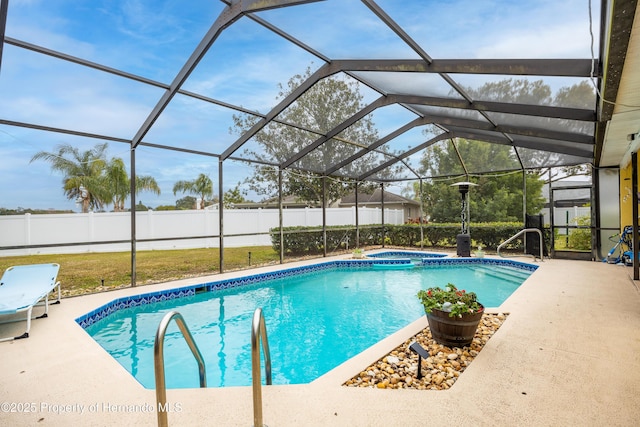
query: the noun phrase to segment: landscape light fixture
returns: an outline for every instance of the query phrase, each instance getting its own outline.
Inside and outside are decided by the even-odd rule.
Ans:
[[[422,373],[421,369],[422,359],[426,359],[430,356],[427,350],[422,347],[419,343],[414,341],[409,347],[410,350],[418,355],[417,379],[421,379],[422,377]]]

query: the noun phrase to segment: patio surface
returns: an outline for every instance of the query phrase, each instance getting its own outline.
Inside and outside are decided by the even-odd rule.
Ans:
[[[538,263],[540,268],[498,309],[511,315],[449,391],[387,390],[342,387],[342,383],[426,326],[425,316],[308,385],[264,386],[262,390],[264,424],[271,426],[421,426],[429,425],[532,426],[637,426],[640,419],[640,293],[630,277],[631,268],[586,261],[547,260]],[[244,271],[66,299],[61,304],[50,307],[49,318],[33,320],[30,339],[0,343],[0,426],[65,426],[156,425],[155,391],[145,389],[79,327],[74,319],[117,297],[244,275]],[[172,412],[168,415],[169,425],[180,426],[214,425],[219,426],[251,426],[253,422],[252,390],[249,386],[224,388],[168,390],[167,395]],[[23,332],[25,323],[0,324],[0,336]],[[251,273],[282,268],[278,266],[252,270]]]

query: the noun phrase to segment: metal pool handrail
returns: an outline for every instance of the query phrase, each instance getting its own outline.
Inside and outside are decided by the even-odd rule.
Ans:
[[[507,244],[521,235],[530,232],[537,232],[540,237],[540,260],[544,262],[543,253],[543,246],[544,242],[542,233],[539,229],[535,228],[528,228],[520,231],[510,238],[500,244],[497,249],[497,253],[501,258],[505,256],[500,253],[500,249]],[[531,255],[535,261],[537,256]],[[512,255],[515,256],[527,256],[525,255]]]
[[[261,309],[257,308],[254,313],[252,324],[251,341],[252,367],[253,400],[254,418],[254,427],[263,427],[262,405],[261,382],[260,357],[259,341],[261,341],[265,360],[265,366],[266,384],[271,386],[272,382],[271,363],[270,354],[264,318]]]
[[[204,360],[181,314],[176,311],[171,311],[164,316],[159,325],[156,335],[154,345],[154,361],[156,392],[158,426],[167,427],[168,423],[167,414],[169,409],[166,402],[166,391],[163,348],[166,330],[170,322],[174,318],[183,336],[198,364],[199,372],[200,388],[206,388],[206,374]]]

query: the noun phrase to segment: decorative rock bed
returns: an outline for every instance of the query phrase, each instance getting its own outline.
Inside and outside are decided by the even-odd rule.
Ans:
[[[393,350],[386,356],[370,366],[343,384],[350,387],[364,387],[386,389],[412,388],[423,390],[445,390],[451,387],[462,373],[471,363],[494,333],[498,330],[507,317],[507,313],[492,314],[486,313],[482,318],[471,344],[462,348],[450,348],[434,341],[428,327]],[[417,379],[418,356],[408,348],[413,342],[417,342],[430,353],[430,357],[422,360],[422,379]]]

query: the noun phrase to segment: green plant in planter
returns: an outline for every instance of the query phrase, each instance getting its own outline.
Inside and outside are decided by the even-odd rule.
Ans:
[[[455,285],[449,283],[444,289],[437,287],[428,288],[427,290],[420,290],[417,295],[418,298],[424,307],[426,313],[430,313],[435,309],[450,313],[448,317],[457,317],[461,318],[464,314],[471,313],[477,313],[481,312],[485,309],[477,300],[477,296],[475,292],[467,292],[464,290],[458,290]]]

